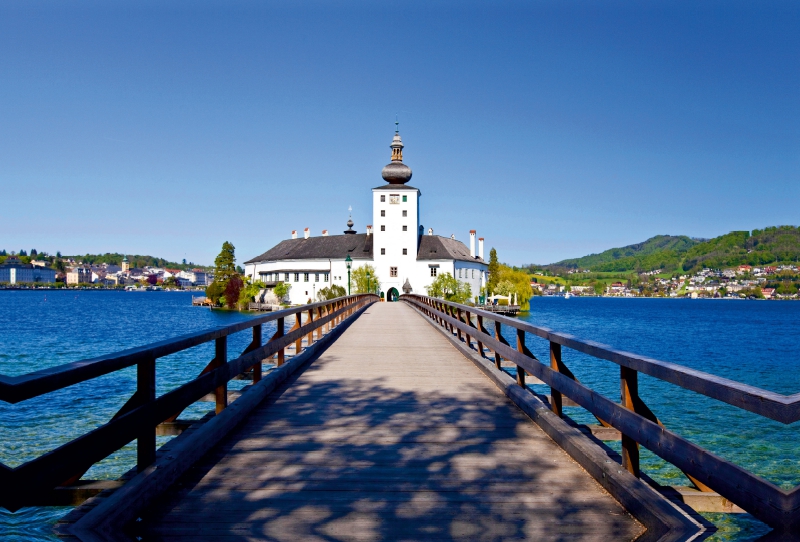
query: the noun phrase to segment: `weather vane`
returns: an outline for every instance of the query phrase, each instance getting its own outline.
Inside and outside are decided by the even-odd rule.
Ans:
[[[348,209],[350,216],[352,216],[352,206],[349,206]]]
[[[398,116],[396,113],[396,122],[395,120],[396,128],[396,133],[399,133],[399,123]]]

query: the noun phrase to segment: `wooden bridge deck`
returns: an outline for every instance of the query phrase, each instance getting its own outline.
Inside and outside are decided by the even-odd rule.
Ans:
[[[411,308],[401,303],[376,303],[366,310],[322,356],[272,394],[224,443],[206,456],[143,518],[141,534],[145,540],[408,540],[439,539],[634,540],[644,528],[497,389],[491,381]]]

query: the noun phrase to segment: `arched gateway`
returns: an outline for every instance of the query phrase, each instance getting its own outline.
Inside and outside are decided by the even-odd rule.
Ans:
[[[398,301],[399,297],[399,293],[397,289],[393,287],[388,290],[387,301],[392,302]]]

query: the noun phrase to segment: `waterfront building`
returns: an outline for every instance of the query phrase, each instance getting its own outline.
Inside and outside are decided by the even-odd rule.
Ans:
[[[16,256],[10,256],[6,260],[0,267],[0,283],[18,284],[21,283],[54,283],[56,279],[56,271],[46,267],[35,266],[30,264],[23,264]]]
[[[93,276],[92,269],[88,266],[83,265],[74,268],[66,273],[66,283],[68,284],[92,283]]]
[[[345,260],[349,256],[353,270],[368,264],[374,268],[380,282],[380,289],[388,300],[395,300],[402,292],[424,294],[428,285],[445,271],[470,286],[474,296],[478,296],[487,278],[488,265],[483,258],[484,238],[479,238],[476,252],[476,230],[469,230],[469,248],[453,235],[446,237],[435,235],[432,228],[425,229],[421,223],[420,190],[407,184],[411,180],[412,170],[402,162],[404,145],[397,129],[391,144],[391,162],[381,170],[385,184],[372,189],[372,224],[366,226],[366,233],[357,233],[351,216],[342,235],[330,235],[324,229],[321,236],[312,237],[308,227],[301,238],[294,229],[290,239],[286,239],[262,254],[245,262],[245,274],[254,280],[262,280],[270,288],[281,282],[290,283],[290,302],[297,305],[315,299],[319,290],[333,284],[348,288],[348,274]]]

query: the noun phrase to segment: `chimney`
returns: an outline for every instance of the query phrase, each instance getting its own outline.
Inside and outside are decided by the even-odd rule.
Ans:
[[[292,239],[297,239],[297,232],[296,230],[292,230]]]
[[[372,225],[367,225],[366,227],[367,231],[367,235],[371,235],[372,233]]]
[[[433,228],[429,228],[428,231],[428,235],[431,236],[433,235]]]
[[[478,241],[478,255],[480,259],[484,259],[484,238],[479,238]]]
[[[310,232],[308,227],[307,226],[304,230],[304,238],[307,239],[310,237]]]
[[[328,230],[326,229],[324,230],[322,230],[322,236],[328,236]]]
[[[476,230],[470,230],[469,235],[470,233],[470,256],[474,258],[476,254],[475,253],[475,242]]]

